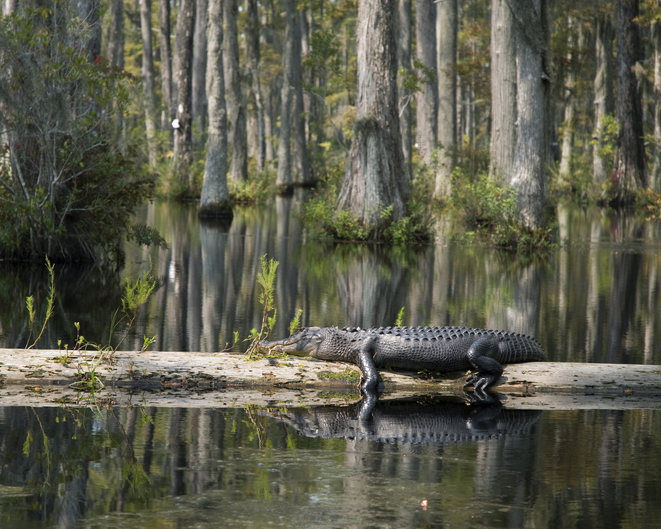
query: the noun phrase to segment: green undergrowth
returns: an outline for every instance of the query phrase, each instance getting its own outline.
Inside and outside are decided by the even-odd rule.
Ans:
[[[452,193],[446,203],[446,210],[461,222],[465,230],[462,234],[455,236],[456,240],[467,242],[482,241],[499,248],[526,253],[552,250],[557,244],[554,239],[555,223],[547,221],[542,228],[532,229],[525,226],[518,215],[517,207],[516,190],[510,186],[501,185],[494,182],[485,174],[470,176],[456,169],[453,174]]]
[[[339,165],[328,169],[315,190],[315,196],[304,204],[300,216],[307,234],[314,239],[330,241],[355,242],[376,242],[399,246],[427,244],[433,239],[432,221],[425,194],[423,179],[413,179],[413,197],[407,204],[409,214],[398,220],[393,220],[393,206],[385,206],[379,213],[380,220],[378,228],[373,229],[364,225],[355,214],[347,210],[338,210],[335,206],[344,174],[343,166]]]
[[[134,281],[127,280],[123,291],[121,314],[119,308],[112,316],[107,344],[102,345],[88,340],[82,335],[79,322],[74,322],[76,336],[71,349],[68,343],[63,344],[58,339],[58,349],[63,353],[54,360],[64,365],[74,364],[77,370],[76,375],[78,380],[70,386],[76,390],[93,392],[105,388],[97,369],[104,362],[113,362],[115,353],[127,338],[134,324],[140,309],[149,299],[156,287],[156,281],[152,274],[151,265],[150,269]],[[45,312],[40,332],[32,342],[32,337],[37,315],[33,296],[28,296],[26,300],[29,322],[29,333],[25,349],[32,349],[39,341],[53,313],[56,299],[54,267],[46,257],[46,265],[48,269],[50,279]],[[113,336],[122,322],[126,325],[124,331],[117,343],[113,345]],[[155,342],[155,337],[145,337],[140,352],[144,351]]]

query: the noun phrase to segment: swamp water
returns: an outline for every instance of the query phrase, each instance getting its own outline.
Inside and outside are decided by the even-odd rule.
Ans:
[[[368,421],[359,421],[356,406],[291,409],[244,409],[143,408],[136,394],[134,407],[0,407],[0,527],[180,528],[219,527],[658,527],[661,511],[661,412],[658,406],[639,410],[595,409],[544,411],[471,406],[455,401],[425,398],[413,403],[381,401]],[[548,258],[524,261],[502,252],[440,240],[432,247],[406,252],[348,245],[328,246],[307,242],[294,214],[298,199],[277,198],[271,207],[238,210],[230,227],[199,224],[194,209],[164,203],[143,208],[138,216],[163,234],[171,246],[166,250],[127,249],[127,263],[120,273],[107,273],[97,268],[56,267],[57,298],[54,317],[38,347],[52,347],[75,340],[74,322],[80,322],[82,334],[91,341],[106,343],[112,314],[121,304],[121,283],[152,266],[160,286],[140,316],[126,349],[140,348],[143,335],[157,337],[153,350],[216,352],[237,330],[243,338],[262,321],[256,275],[263,254],[280,262],[276,283],[277,324],[274,335],[280,338],[299,307],[306,325],[391,326],[402,306],[406,325],[462,325],[507,329],[537,336],[551,361],[661,364],[661,325],[659,225],[638,218],[564,208],[558,215],[563,246]],[[31,294],[42,305],[49,284],[45,269],[5,268],[0,271],[0,340],[3,347],[24,347],[28,334],[25,297]],[[378,436],[396,427],[410,435],[393,440]]]

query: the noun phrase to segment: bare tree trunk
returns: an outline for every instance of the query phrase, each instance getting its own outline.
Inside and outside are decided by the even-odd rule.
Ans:
[[[177,84],[177,98],[176,119],[174,139],[174,164],[175,172],[181,183],[189,187],[193,184],[190,169],[192,158],[192,117],[191,112],[192,100],[192,71],[193,37],[195,14],[195,0],[181,0],[177,22],[175,48],[176,46],[176,66],[175,77]]]
[[[406,70],[408,73],[411,69],[411,41],[412,11],[411,0],[398,0],[398,28],[397,49],[398,71]],[[412,107],[411,102],[412,94],[402,86],[402,79],[398,83],[398,91],[400,122],[400,129],[402,137],[402,151],[410,172],[412,159]]]
[[[537,228],[542,225],[545,194],[545,171],[547,163],[547,147],[549,136],[547,130],[549,122],[548,111],[550,52],[546,0],[508,0],[515,19],[517,35],[517,135],[511,184],[517,191],[517,208],[522,221],[530,228]]]
[[[491,43],[491,125],[490,166],[489,173],[492,180],[503,183],[509,183],[513,165],[516,139],[516,34],[513,17],[507,0],[492,0]]]
[[[124,68],[124,49],[123,26],[123,0],[112,0],[110,7],[110,26],[108,38],[108,45],[107,58],[110,65],[122,69]]]
[[[207,10],[208,0],[197,0],[193,53],[192,101],[192,118],[194,123],[196,123],[200,131],[204,131],[207,114],[206,81],[207,39]]]
[[[419,152],[425,163],[429,163],[436,147],[437,127],[438,86],[434,79],[425,79],[420,91],[416,94],[417,105],[416,124],[416,140]],[[437,63],[435,21],[436,10],[432,0],[416,0],[416,52],[417,60],[426,68],[431,71],[437,71]]]
[[[653,167],[649,185],[652,190],[658,192],[661,186],[661,24],[658,20],[654,22],[652,29],[654,50],[654,94],[655,98],[654,111],[654,137],[655,141],[654,146],[653,163]]]
[[[151,0],[140,0],[141,31],[143,48],[142,59],[142,84],[145,112],[145,118],[149,164],[152,168],[156,166],[157,153],[156,136],[156,103],[154,83],[154,72],[151,33]]]
[[[638,25],[634,20],[639,14],[638,0],[620,0],[617,10],[617,81],[616,117],[620,128],[614,162],[614,173],[612,177],[612,190],[605,198],[612,202],[620,204],[630,202],[634,192],[647,186],[648,180],[643,130],[642,108],[635,71],[635,65],[641,58],[641,51]]]
[[[592,137],[597,143],[593,150],[593,182],[600,187],[606,179],[610,167],[607,167],[606,159],[601,152],[604,146],[604,135],[602,129],[602,118],[613,113],[614,108],[613,89],[613,32],[612,25],[609,15],[602,14],[597,17],[595,36],[595,51],[596,71],[594,83],[595,129]]]
[[[160,10],[159,14],[160,24],[160,49],[161,71],[161,84],[163,101],[161,115],[161,126],[162,130],[171,130],[171,122],[175,114],[172,93],[172,70],[170,32],[170,0],[160,0]]]
[[[562,136],[561,159],[559,170],[559,175],[561,180],[567,180],[570,175],[570,164],[574,144],[576,104],[576,82],[577,52],[578,54],[576,32],[580,30],[574,16],[568,15],[568,53],[566,58],[568,66],[565,88],[565,101],[564,118]]]
[[[18,0],[4,0],[3,3],[3,13],[2,11],[3,16],[8,16],[15,12],[17,8],[18,4]]]
[[[246,119],[246,109],[241,96],[238,35],[237,24],[237,0],[225,0],[224,5],[225,26],[224,37],[224,67],[229,124],[229,141],[232,145],[232,156],[230,174],[235,183],[244,182],[247,178],[247,142]]]
[[[232,217],[232,211],[229,202],[229,194],[227,184],[227,116],[226,112],[222,46],[223,35],[222,0],[209,0],[208,11],[206,76],[208,105],[208,133],[206,153],[206,159],[200,203],[199,216],[204,218],[213,217]]]
[[[280,129],[278,151],[278,167],[276,185],[280,187],[286,187],[291,185],[293,181],[292,174],[291,139],[291,112],[294,96],[294,88],[293,83],[296,40],[298,32],[294,0],[285,0],[286,32],[283,54],[283,83],[281,91]]]
[[[397,71],[394,23],[395,0],[360,0],[357,21],[357,75],[358,85],[354,136],[346,175],[336,205],[336,209],[349,209],[368,229],[377,230],[384,222],[382,215],[383,209],[392,206],[392,218],[396,221],[407,215],[407,202],[411,194],[410,181],[401,147],[398,113],[396,77]]]
[[[247,19],[245,28],[246,42],[246,57],[251,78],[251,98],[254,102],[256,114],[257,130],[257,170],[259,174],[264,170],[265,162],[265,151],[266,147],[264,119],[264,106],[262,100],[261,88],[259,70],[260,50],[259,45],[259,25],[257,0],[246,0],[246,15]]]
[[[293,36],[293,47],[291,76],[285,76],[285,82],[288,78],[292,86],[294,92],[293,125],[293,164],[294,172],[293,179],[296,183],[303,184],[309,184],[311,180],[310,175],[307,153],[306,122],[306,117],[304,96],[302,86],[302,35],[300,19],[301,12],[297,10],[298,14],[294,19],[295,32]]]
[[[456,122],[457,116],[456,77],[454,69],[457,55],[457,33],[459,20],[458,15],[457,0],[448,0],[437,4],[437,17],[438,59],[437,63],[438,81],[438,141],[440,145],[438,155],[438,163],[434,195],[436,199],[450,194],[451,183],[450,179],[454,163],[453,158],[453,151],[456,145]]]

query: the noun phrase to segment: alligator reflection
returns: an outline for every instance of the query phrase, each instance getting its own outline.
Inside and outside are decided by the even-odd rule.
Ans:
[[[500,402],[472,404],[467,404],[463,401],[438,398],[427,398],[423,400],[373,400],[366,398],[359,403],[349,406],[324,406],[283,411],[270,410],[263,413],[286,423],[302,434],[309,437],[367,440],[389,443],[442,444],[464,441],[499,438],[505,435],[528,434],[541,415],[541,411],[506,409]]]

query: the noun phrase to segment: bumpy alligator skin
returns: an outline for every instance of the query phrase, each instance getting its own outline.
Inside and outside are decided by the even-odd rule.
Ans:
[[[472,373],[468,378],[466,386],[472,385],[477,396],[484,396],[484,390],[495,383],[503,372],[503,364],[545,360],[544,352],[535,338],[515,333],[463,327],[385,327],[368,329],[352,328],[327,328],[310,327],[302,329],[290,337],[279,341],[262,341],[259,346],[264,350],[302,356],[309,356],[328,361],[338,361],[356,364],[361,368],[364,378],[361,388],[364,393],[375,394],[379,383],[377,367],[419,371],[450,372],[470,369]]]

